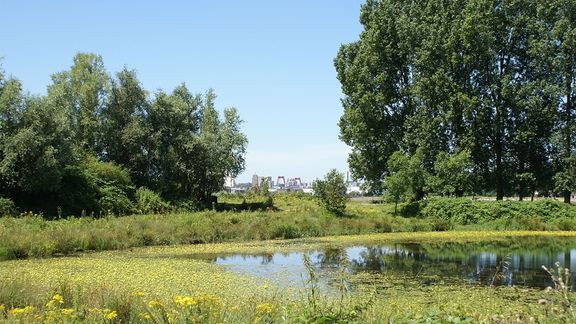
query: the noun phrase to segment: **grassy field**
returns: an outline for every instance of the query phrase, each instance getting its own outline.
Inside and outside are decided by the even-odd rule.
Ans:
[[[158,323],[187,322],[217,323],[326,322],[423,322],[494,321],[499,322],[525,321],[548,322],[570,320],[571,314],[566,302],[572,302],[572,292],[565,297],[561,290],[546,291],[533,289],[495,288],[465,285],[429,286],[416,281],[406,281],[401,285],[389,285],[395,279],[388,276],[342,274],[343,282],[363,282],[362,288],[350,293],[341,288],[336,292],[324,293],[319,290],[314,280],[314,270],[309,267],[305,286],[281,287],[272,282],[228,271],[223,267],[190,256],[239,253],[282,252],[298,250],[312,250],[324,245],[344,245],[364,243],[408,242],[476,242],[512,236],[518,239],[543,235],[551,237],[562,236],[576,237],[576,232],[484,232],[400,233],[329,237],[317,239],[282,240],[258,242],[209,244],[138,248],[113,252],[83,253],[73,257],[3,261],[0,268],[0,321],[19,323],[24,322],[95,322],[99,323],[126,322]]]
[[[424,208],[423,204],[401,205],[400,214],[394,215],[394,204],[375,204],[368,201],[349,202],[344,216],[338,217],[330,214],[320,208],[314,199],[308,196],[280,194],[274,196],[274,207],[263,207],[262,197],[222,196],[220,210],[120,217],[111,216],[102,218],[83,217],[54,220],[44,220],[41,215],[25,214],[19,217],[0,217],[0,260],[4,260],[69,255],[85,251],[121,250],[134,247],[225,242],[236,242],[365,234],[372,233],[439,231],[454,230],[576,230],[576,207],[549,202],[482,202],[474,203],[468,200],[431,200]]]

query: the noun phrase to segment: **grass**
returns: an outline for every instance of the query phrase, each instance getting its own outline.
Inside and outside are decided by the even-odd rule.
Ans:
[[[543,322],[564,322],[570,308],[558,307],[572,300],[572,293],[565,290],[549,291],[501,287],[495,288],[459,284],[442,286],[423,285],[416,280],[398,285],[392,276],[368,274],[348,275],[344,272],[346,282],[360,285],[354,292],[324,293],[314,289],[314,270],[309,268],[305,289],[300,286],[280,287],[271,282],[228,271],[223,267],[190,257],[205,254],[275,252],[315,249],[321,246],[392,242],[475,242],[513,236],[520,240],[538,235],[576,237],[576,232],[484,232],[399,233],[330,237],[314,239],[256,242],[136,248],[131,250],[80,254],[74,257],[3,261],[0,268],[0,321],[13,322],[90,322],[101,323],[124,322],[159,323],[182,322],[222,323],[323,322],[425,322],[488,321],[511,322],[517,320]]]
[[[345,217],[337,217],[322,210],[312,198],[304,195],[279,194],[274,196],[274,208],[267,207],[252,211],[237,211],[242,206],[259,206],[262,202],[255,197],[224,196],[221,200],[228,210],[180,213],[97,218],[85,217],[54,220],[44,220],[41,215],[25,214],[20,217],[0,217],[0,260],[4,260],[71,255],[84,251],[122,250],[135,247],[176,245],[221,242],[235,242],[322,237],[341,235],[354,235],[374,233],[439,231],[448,230],[497,230],[516,229],[543,230],[576,229],[576,218],[570,214],[576,212],[576,207],[540,204],[528,209],[542,212],[542,206],[552,210],[559,210],[563,216],[558,218],[549,215],[544,218],[523,216],[517,205],[499,204],[498,211],[511,210],[519,217],[506,217],[463,225],[455,221],[456,217],[438,217],[438,211],[442,205],[436,209],[412,204],[401,205],[402,216],[393,216],[394,204],[375,204],[368,202],[349,202]],[[453,210],[464,210],[467,216],[474,210],[467,202],[455,202]],[[433,216],[425,217],[419,213],[421,209]],[[531,203],[524,202],[529,208]]]

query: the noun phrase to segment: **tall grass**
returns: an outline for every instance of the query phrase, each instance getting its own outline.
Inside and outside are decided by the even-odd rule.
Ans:
[[[102,218],[83,217],[52,220],[45,220],[41,216],[29,213],[16,217],[0,217],[0,260],[67,255],[82,251],[95,251],[125,249],[131,247],[245,241],[393,232],[439,231],[451,229],[492,229],[571,230],[576,229],[576,207],[546,202],[502,203],[479,203],[455,199],[431,200],[420,205],[405,205],[401,208],[407,216],[393,216],[394,206],[390,204],[349,203],[346,216],[336,217],[322,210],[312,198],[300,195],[275,195],[274,207],[252,211],[210,211],[139,215],[120,217],[109,216]],[[231,196],[227,202],[228,206],[233,206],[230,200],[240,198]],[[246,199],[242,198],[237,203],[244,204]]]

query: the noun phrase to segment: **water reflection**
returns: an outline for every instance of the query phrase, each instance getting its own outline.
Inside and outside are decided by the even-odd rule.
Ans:
[[[552,267],[556,261],[576,273],[576,243],[574,239],[548,238],[523,239],[519,244],[518,239],[488,242],[458,243],[401,243],[385,245],[355,246],[338,246],[330,245],[308,253],[319,276],[329,285],[346,258],[347,270],[351,274],[363,274],[386,275],[405,278],[425,284],[438,284],[453,282],[487,285],[497,285],[537,287],[545,287],[552,284],[547,273],[543,271],[542,266]],[[265,254],[216,256],[213,261],[218,264],[225,265],[236,271],[241,271],[276,281],[282,281],[287,283],[302,282],[305,271],[302,261],[302,252]]]

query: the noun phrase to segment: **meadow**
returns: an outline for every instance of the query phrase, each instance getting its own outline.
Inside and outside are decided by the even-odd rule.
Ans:
[[[30,213],[0,219],[0,321],[11,323],[135,322],[140,323],[242,323],[431,322],[560,322],[573,321],[573,294],[565,284],[569,277],[563,268],[554,273],[555,288],[547,290],[528,287],[489,286],[458,282],[431,284],[407,273],[352,273],[341,258],[342,265],[327,272],[309,260],[312,251],[356,245],[408,243],[428,244],[430,254],[467,253],[448,243],[460,243],[480,249],[501,240],[513,238],[505,248],[525,247],[529,242],[534,249],[542,248],[538,240],[576,237],[572,230],[574,207],[549,201],[531,202],[471,202],[467,200],[430,200],[423,205],[401,204],[398,215],[394,213],[394,205],[363,200],[349,202],[344,216],[335,216],[323,210],[311,196],[281,194],[273,196],[273,206],[264,196],[223,196],[214,210],[147,215],[66,218],[51,220]],[[285,274],[300,279],[287,284],[243,272],[213,262],[218,255],[288,254],[296,251],[303,252],[305,272]],[[325,285],[327,275],[331,284],[328,290]]]
[[[236,242],[302,238],[378,233],[442,231],[453,230],[576,230],[576,207],[547,200],[532,202],[473,202],[469,199],[431,199],[424,203],[412,204],[402,204],[397,215],[393,204],[364,201],[353,201],[348,203],[345,215],[338,217],[323,210],[312,197],[292,194],[278,194],[273,196],[273,206],[267,203],[268,197],[224,195],[218,200],[222,203],[211,210],[195,212],[175,211],[165,214],[142,214],[120,217],[111,215],[104,217],[72,217],[53,220],[48,220],[37,214],[24,213],[18,217],[0,217],[0,260],[5,260],[70,255],[86,251],[120,250],[134,247],[225,242]]]
[[[307,260],[301,283],[287,287],[275,282],[233,271],[223,266],[212,263],[201,257],[219,254],[311,251],[327,245],[336,246],[364,243],[423,242],[488,242],[511,236],[519,240],[537,237],[576,237],[576,232],[536,232],[458,231],[429,233],[397,233],[327,237],[316,239],[282,240],[239,243],[224,243],[136,248],[121,251],[82,253],[72,257],[3,261],[0,270],[0,320],[9,323],[60,323],[83,322],[106,323],[126,322],[145,323],[256,323],[288,322],[313,323],[356,322],[368,323],[393,322],[468,322],[487,321],[504,322],[523,321],[546,322],[574,320],[571,310],[573,295],[560,289],[547,290],[512,287],[489,287],[469,284],[425,285],[414,278],[399,278],[392,275],[355,275],[337,269],[332,275],[335,283],[330,291],[320,288],[318,270]]]

